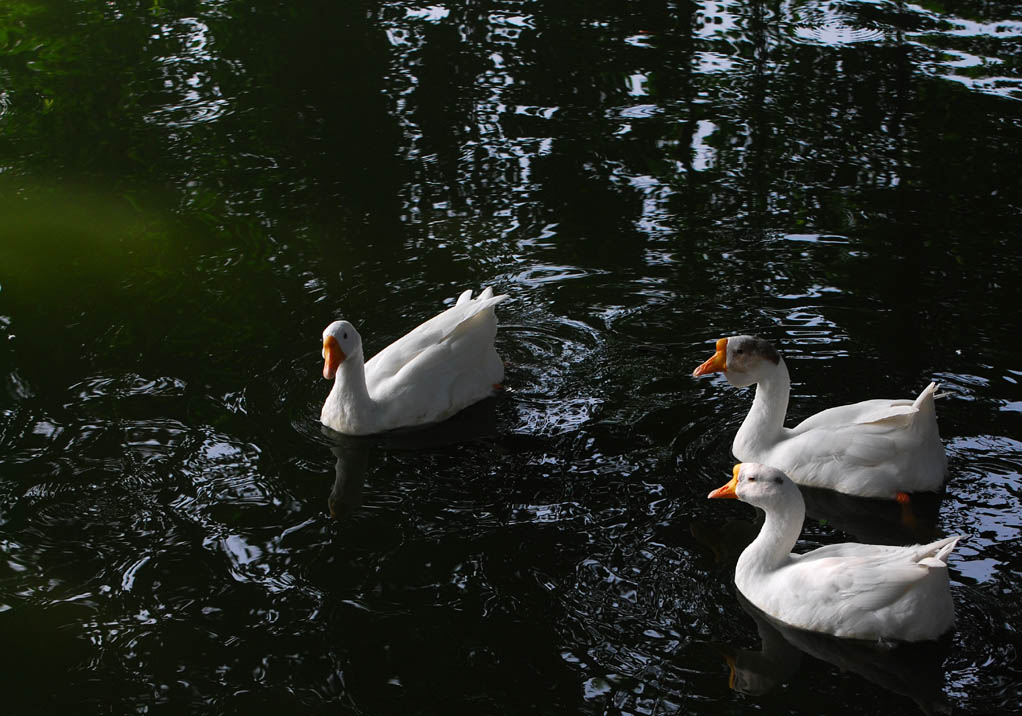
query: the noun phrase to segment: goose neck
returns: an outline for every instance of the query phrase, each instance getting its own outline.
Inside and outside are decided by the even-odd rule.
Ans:
[[[322,414],[324,423],[345,427],[342,432],[359,433],[368,430],[368,424],[373,414],[373,401],[366,385],[364,358],[359,352],[346,358],[338,368],[331,391],[323,407]]]
[[[805,513],[804,503],[798,494],[798,500],[765,510],[765,519],[762,527],[756,538],[744,551],[739,560],[738,569],[744,572],[767,572],[774,571],[788,561],[802,529]]]
[[[736,446],[741,445],[753,456],[777,442],[780,438],[783,431],[790,391],[790,378],[786,367],[782,358],[774,370],[763,376],[757,383],[753,403],[736,437]],[[751,457],[738,456],[748,461]]]

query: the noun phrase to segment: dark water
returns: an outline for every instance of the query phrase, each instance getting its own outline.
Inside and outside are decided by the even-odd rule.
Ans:
[[[484,0],[460,3],[31,0],[0,5],[0,709],[5,713],[678,713],[865,714],[907,712],[1010,713],[1020,706],[1022,471],[1019,254],[1022,198],[1022,9],[1011,1],[579,2]],[[910,524],[890,505],[813,493],[802,548],[851,539],[901,543],[959,531],[971,535],[950,560],[957,628],[939,644],[891,651],[780,631],[740,602],[732,582],[734,558],[755,528],[753,509],[704,499],[730,474],[730,442],[752,395],[690,374],[721,335],[758,332],[779,344],[793,373],[792,419],[863,397],[909,397],[935,378],[947,394],[937,406],[951,471],[945,499],[920,502]],[[490,285],[513,297],[499,306],[508,391],[437,428],[384,438],[344,441],[321,432],[320,330],[337,316],[357,323],[372,354],[468,288]]]

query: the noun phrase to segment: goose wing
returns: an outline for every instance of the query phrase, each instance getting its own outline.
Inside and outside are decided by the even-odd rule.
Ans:
[[[410,366],[423,352],[447,342],[456,335],[458,329],[479,314],[507,298],[506,294],[494,296],[491,288],[486,288],[474,299],[469,298],[471,291],[466,291],[461,295],[455,305],[418,326],[407,334],[382,350],[366,363],[366,377],[367,385],[374,385],[391,379]]]
[[[856,612],[862,611],[871,612],[890,606],[902,598],[922,581],[935,569],[946,569],[948,556],[960,538],[959,534],[924,545],[904,546],[888,546],[848,543],[824,547],[795,558],[805,587],[825,596],[833,602],[835,611]]]

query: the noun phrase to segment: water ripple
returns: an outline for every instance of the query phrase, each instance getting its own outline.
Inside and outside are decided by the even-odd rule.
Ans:
[[[821,0],[818,2],[805,4],[795,9],[790,21],[789,31],[795,41],[832,47],[867,42],[880,42],[888,35],[882,27],[858,25],[845,2],[831,2]]]
[[[208,24],[197,18],[179,18],[175,21],[160,25],[159,30],[150,40],[177,51],[165,55],[157,60],[163,71],[163,89],[168,94],[176,95],[175,99],[165,102],[146,117],[147,121],[174,128],[183,128],[220,119],[229,111],[230,103],[209,71],[216,61]]]

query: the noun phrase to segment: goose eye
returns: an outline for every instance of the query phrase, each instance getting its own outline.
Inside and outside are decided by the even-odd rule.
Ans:
[[[736,348],[736,353],[739,354],[743,354],[743,349],[739,348],[737,350]]]
[[[777,476],[774,480],[774,482],[778,484],[782,484],[783,482],[782,478],[778,477]]]
[[[348,337],[347,331],[342,334],[342,338],[346,340]]]
[[[753,477],[749,477],[746,479],[750,482],[755,482],[757,478]]]

